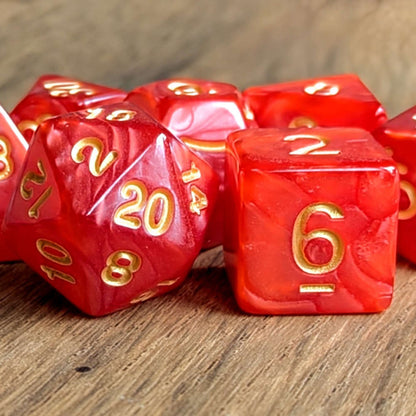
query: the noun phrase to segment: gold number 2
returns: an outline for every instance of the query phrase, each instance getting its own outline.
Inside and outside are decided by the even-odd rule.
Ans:
[[[288,154],[293,155],[303,155],[307,154],[312,155],[333,155],[340,154],[340,150],[317,150],[325,147],[329,144],[329,140],[325,137],[316,135],[308,134],[295,134],[284,137],[283,141],[290,142],[300,140],[314,140],[318,142],[300,148],[292,151]]]
[[[309,219],[314,213],[321,212],[326,214],[332,219],[340,219],[344,218],[342,211],[338,206],[332,203],[314,203],[304,208],[298,215],[295,221],[292,238],[292,251],[296,264],[300,269],[309,274],[321,274],[328,273],[336,269],[342,261],[344,254],[344,245],[338,234],[333,231],[322,229],[313,230],[308,233],[305,232],[307,223]],[[331,259],[326,263],[321,265],[312,263],[307,259],[304,250],[307,243],[316,238],[320,238],[325,239],[331,243],[333,250]]]
[[[114,215],[114,222],[121,226],[133,229],[138,229],[141,225],[141,220],[137,217],[131,214],[137,213],[146,205],[143,218],[145,230],[152,236],[160,236],[167,232],[172,222],[174,214],[174,200],[173,196],[169,190],[163,188],[159,188],[153,191],[147,200],[148,191],[144,183],[138,180],[130,180],[125,183],[121,189],[121,196],[126,199],[135,198],[123,204],[117,209]],[[160,206],[161,212],[157,216]]]
[[[4,136],[0,136],[0,163],[3,165],[0,170],[0,181],[8,178],[13,172],[14,168],[14,164],[12,159],[10,155],[11,148],[9,140]]]
[[[74,162],[78,163],[82,163],[85,159],[83,152],[85,148],[90,147],[92,148],[92,150],[89,161],[89,167],[90,173],[94,176],[99,177],[117,160],[118,156],[118,152],[114,150],[110,151],[103,159],[103,142],[99,138],[95,137],[88,137],[80,140],[73,146],[71,153],[71,157]]]
[[[110,286],[117,287],[128,285],[132,279],[134,273],[140,269],[142,262],[140,256],[139,256],[133,252],[125,250],[126,251],[117,251],[112,253],[106,260],[106,267],[102,270],[101,277],[104,283]],[[123,263],[128,263],[127,265]]]

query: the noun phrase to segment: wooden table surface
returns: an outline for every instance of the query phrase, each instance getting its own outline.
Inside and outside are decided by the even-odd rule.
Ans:
[[[373,315],[260,317],[242,314],[235,305],[222,263],[221,249],[201,254],[184,285],[175,292],[103,318],[89,318],[81,314],[23,263],[0,264],[0,415],[381,415],[414,415],[416,406],[416,269],[403,260],[399,261],[393,305],[385,313]],[[291,1],[243,0],[234,3],[207,0],[164,2],[101,0],[0,1],[0,102],[10,111],[38,76],[44,73],[57,73],[125,89],[153,80],[184,75],[232,82],[240,87],[332,73],[354,72],[359,74],[393,115],[416,103],[416,74],[414,56],[416,37],[413,32],[416,4],[411,1]]]

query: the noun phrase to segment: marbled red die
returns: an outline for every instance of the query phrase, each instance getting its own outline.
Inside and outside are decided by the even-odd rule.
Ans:
[[[0,105],[0,225],[2,225],[10,200],[16,187],[18,174],[20,168],[24,158],[28,145],[6,111]],[[18,259],[18,255],[12,251],[5,232],[2,228],[0,235],[0,261],[10,261]]]
[[[54,116],[102,105],[120,102],[125,98],[126,93],[120,90],[90,83],[66,77],[55,75],[44,75],[39,78],[29,92],[17,105],[11,113],[12,118],[28,142],[31,140],[36,129],[41,122]]]
[[[222,244],[223,236],[223,178],[225,154],[225,140],[230,132],[240,129],[256,126],[251,118],[251,114],[244,104],[240,92],[233,85],[217,82],[192,79],[178,79],[159,81],[136,88],[127,96],[127,101],[135,103],[145,109],[185,143],[204,160],[210,164],[220,177],[220,190],[216,206],[205,237],[204,248],[208,248]]]
[[[416,106],[411,108],[389,121],[373,132],[374,137],[384,146],[388,149],[397,164],[401,179],[400,184],[401,191],[398,232],[398,253],[402,255],[411,261],[416,263],[416,165],[415,157],[416,151]]]
[[[348,74],[275,84],[248,88],[243,94],[248,104],[254,113],[255,119],[260,127],[295,128],[303,126],[310,127],[319,126],[326,127],[345,126],[362,128],[371,131],[385,122],[387,118],[384,109],[374,96],[356,75]]]
[[[210,167],[150,116],[133,104],[121,103],[55,117],[42,123],[31,142],[21,176],[19,188],[15,194],[6,219],[6,225],[13,244],[20,257],[80,309],[90,315],[103,315],[165,292],[176,287],[183,281],[200,249],[208,219],[213,207],[218,185],[217,177]]]
[[[236,298],[241,308],[247,312],[261,314],[299,314],[376,312],[384,310],[391,303],[395,266],[399,181],[394,162],[367,131],[350,128],[303,128],[299,129],[255,129],[237,132],[229,137],[226,169],[227,197],[226,233],[224,245],[226,265]]]

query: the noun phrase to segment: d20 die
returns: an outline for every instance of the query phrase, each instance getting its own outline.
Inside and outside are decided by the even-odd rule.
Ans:
[[[58,116],[42,123],[31,143],[18,187],[8,212],[6,223],[13,245],[23,260],[80,309],[90,315],[103,315],[163,293],[178,286],[184,279],[201,247],[205,230],[215,199],[218,185],[216,176],[212,169],[156,121],[134,105],[124,103]]]
[[[374,96],[356,75],[348,74],[271,85],[252,87],[244,91],[244,97],[251,108],[260,127],[295,128],[303,126],[310,127],[320,126],[324,127],[345,126],[362,128],[371,131],[385,122],[387,118],[384,109]]]
[[[11,198],[16,187],[17,182],[18,172],[23,162],[28,145],[27,143],[5,110],[0,105],[0,223],[1,227],[0,238],[0,261],[10,261],[19,259],[17,254],[13,252],[8,241],[7,236],[3,228],[3,221]]]
[[[373,132],[374,137],[384,146],[386,147],[397,164],[401,179],[400,184],[401,193],[400,202],[398,233],[398,253],[416,264],[416,242],[415,238],[416,228],[416,164],[415,160],[416,150],[416,107],[412,107],[389,121]]]
[[[240,129],[256,126],[252,119],[252,115],[243,102],[240,92],[232,85],[218,82],[190,79],[175,79],[156,82],[136,88],[127,96],[127,101],[132,102],[142,107],[157,119],[186,144],[215,170],[220,177],[220,188],[216,206],[205,237],[204,248],[208,248],[222,244],[223,234],[223,184],[225,152],[225,140],[230,132]]]
[[[358,129],[301,128],[297,129],[256,129],[237,132],[229,135],[226,176],[227,190],[226,240],[224,244],[226,265],[238,304],[244,311],[260,314],[300,314],[376,312],[384,310],[391,303],[395,264],[398,204],[399,196],[399,178],[394,162],[368,132]]]
[[[29,143],[38,126],[41,122],[51,117],[75,111],[102,105],[120,102],[125,98],[126,94],[124,91],[94,84],[57,75],[44,75],[39,78],[29,92],[18,104],[11,113],[11,117]]]

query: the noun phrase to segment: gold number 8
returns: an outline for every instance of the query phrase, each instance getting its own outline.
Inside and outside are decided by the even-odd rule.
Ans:
[[[340,208],[334,204],[330,203],[315,203],[306,207],[300,212],[295,221],[292,239],[292,250],[295,262],[300,269],[309,274],[323,274],[328,273],[336,269],[342,261],[344,254],[344,246],[342,241],[338,234],[333,231],[322,229],[313,230],[308,233],[305,232],[307,223],[312,214],[319,212],[325,213],[332,219],[340,219],[344,218],[343,214]],[[332,258],[326,264],[315,264],[311,262],[306,258],[304,250],[307,243],[316,238],[323,238],[330,242],[333,248]]]
[[[130,251],[124,250],[126,251],[118,251],[114,252],[107,258],[106,267],[102,270],[101,277],[104,283],[110,286],[118,287],[127,285],[132,279],[134,272],[140,269],[142,262],[141,258],[136,254]],[[122,260],[129,263],[127,265],[120,262]]]

